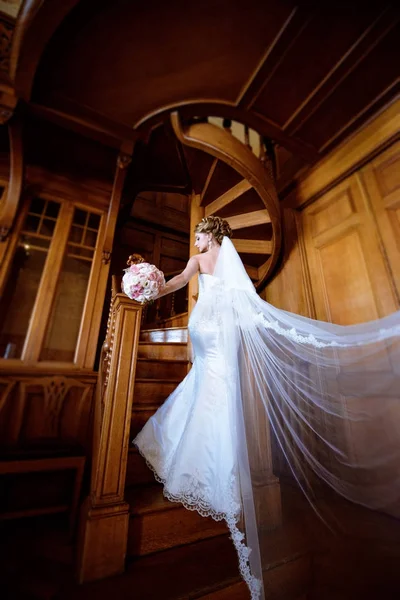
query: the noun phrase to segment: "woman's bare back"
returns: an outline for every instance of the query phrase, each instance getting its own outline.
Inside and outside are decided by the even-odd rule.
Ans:
[[[205,274],[213,275],[214,273],[220,249],[219,247],[211,250],[201,254],[197,255],[200,273]]]

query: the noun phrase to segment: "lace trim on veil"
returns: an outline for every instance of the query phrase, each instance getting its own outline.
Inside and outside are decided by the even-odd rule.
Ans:
[[[247,585],[251,595],[251,600],[259,600],[261,592],[261,581],[254,576],[251,572],[249,560],[251,549],[244,542],[245,535],[237,527],[240,511],[240,505],[234,501],[232,492],[230,494],[229,503],[230,505],[229,512],[219,512],[212,508],[211,504],[199,495],[194,495],[193,490],[187,492],[183,491],[178,494],[173,494],[169,492],[166,486],[166,479],[160,477],[151,463],[149,462],[139,446],[134,441],[134,444],[145,461],[147,466],[153,473],[156,480],[163,485],[163,494],[169,501],[174,502],[181,503],[186,509],[197,512],[204,517],[210,517],[217,521],[225,520],[230,532],[232,540],[238,555],[240,574]],[[231,487],[233,487],[235,477],[232,475]]]
[[[314,335],[310,334],[306,336],[298,333],[295,328],[287,329],[282,328],[277,321],[269,321],[262,313],[258,313],[256,320],[258,322],[267,329],[271,329],[280,335],[282,335],[291,341],[303,344],[308,344],[317,348],[338,347],[349,348],[349,343],[340,343],[335,341],[325,342],[317,339]],[[389,329],[385,328],[380,328],[379,333],[382,339],[398,336],[400,333],[400,325]],[[358,341],[355,345],[359,346],[363,346],[367,343],[364,341]],[[374,343],[377,340],[373,340]]]

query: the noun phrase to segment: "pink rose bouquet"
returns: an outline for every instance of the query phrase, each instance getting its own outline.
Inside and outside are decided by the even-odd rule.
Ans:
[[[165,285],[165,281],[164,274],[156,266],[146,262],[141,262],[138,264],[131,264],[128,269],[125,269],[125,273],[122,280],[122,291],[130,298],[138,302],[143,303],[151,301],[157,296],[159,292]]]

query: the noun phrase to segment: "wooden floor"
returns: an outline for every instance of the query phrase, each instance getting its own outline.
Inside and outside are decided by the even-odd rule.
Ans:
[[[248,592],[238,576],[236,555],[231,542],[225,534],[146,555],[130,561],[124,574],[113,578],[81,586],[74,584],[73,571],[74,547],[67,533],[68,522],[61,515],[2,523],[0,531],[1,568],[0,599],[8,600],[125,600],[249,600]],[[400,523],[392,518],[374,513],[335,499],[328,507],[333,509],[343,531],[341,535],[331,533],[315,516],[301,496],[291,486],[283,486],[283,500],[284,522],[283,527],[269,534],[265,540],[268,556],[265,578],[266,596],[268,600],[398,600],[400,596]]]

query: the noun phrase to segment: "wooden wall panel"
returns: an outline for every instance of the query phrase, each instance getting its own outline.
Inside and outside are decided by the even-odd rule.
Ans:
[[[131,214],[135,219],[139,219],[147,223],[167,227],[177,232],[181,232],[187,234],[189,230],[189,198],[182,194],[175,193],[149,192],[141,192],[135,199]]]
[[[345,325],[375,319],[395,311],[397,306],[389,271],[381,249],[381,243],[376,224],[370,211],[361,187],[358,175],[354,175],[324,195],[303,211],[302,216],[304,231],[304,240],[317,318]]]
[[[376,158],[361,171],[361,176],[364,192],[367,197],[376,220],[385,254],[392,277],[398,304],[400,304],[400,141]]]
[[[117,233],[113,253],[112,273],[120,273],[126,266],[126,261],[129,255],[133,253],[139,253],[148,261],[158,266],[166,273],[173,272],[184,268],[189,257],[189,245],[187,236],[163,232],[155,228],[137,223],[133,221],[124,227]]]
[[[308,269],[306,262],[303,258],[304,250],[302,236],[302,225],[300,216],[297,211],[290,209],[283,209],[283,257],[281,266],[273,280],[271,281],[262,293],[262,297],[267,301],[279,308],[305,316],[313,317],[314,313],[311,289],[309,285]]]
[[[40,375],[33,369],[9,371],[3,369],[2,386],[0,398],[0,447],[24,447],[28,453],[31,448],[36,449],[38,443],[44,444],[50,453],[63,443],[72,448],[81,449],[87,456],[91,455],[91,435],[94,391],[97,375],[93,372],[82,373],[77,371],[69,374],[63,369],[62,374],[56,375],[44,372]]]
[[[344,325],[376,319],[399,309],[400,269],[400,143],[395,143],[364,166],[317,198],[304,196],[304,190],[315,191],[312,173],[309,182],[304,180],[299,190],[292,195],[289,206],[298,206],[297,210],[284,209],[283,222],[285,245],[281,268],[263,294],[264,298],[279,308]],[[372,439],[378,440],[382,430],[393,436],[393,423],[397,423],[397,411],[366,427],[353,423],[345,430],[337,430],[337,436],[344,437],[353,456],[361,459],[367,453]],[[290,475],[279,447],[273,443],[274,468],[279,475]],[[325,178],[324,172],[320,172],[320,178]],[[353,146],[355,161],[357,152]],[[333,428],[328,421],[325,426]]]

